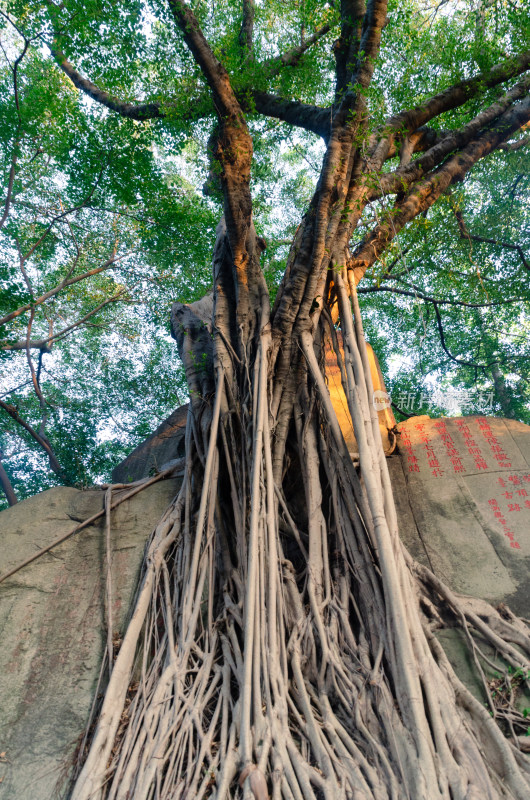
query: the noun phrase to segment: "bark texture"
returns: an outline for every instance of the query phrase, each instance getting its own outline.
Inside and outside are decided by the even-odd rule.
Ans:
[[[463,630],[474,658],[480,663],[477,633],[495,646],[513,672],[527,681],[530,639],[524,622],[463,603],[426,568],[415,563],[401,545],[375,408],[356,284],[404,226],[530,119],[525,78],[460,130],[432,135],[421,128],[433,118],[528,70],[528,53],[444,91],[421,105],[391,118],[370,137],[366,92],[374,71],[387,12],[387,1],[343,2],[341,35],[335,49],[337,68],[336,100],[325,135],[327,148],[317,189],[293,242],[284,278],[272,309],[260,265],[261,242],[253,229],[250,184],[252,142],[244,112],[227,72],[213,52],[186,2],[170,0],[172,13],[210,89],[219,120],[212,154],[217,159],[225,206],[213,258],[213,303],[209,317],[202,307],[175,306],[171,320],[189,382],[191,403],[186,432],[186,471],[182,488],[151,536],[135,612],[116,659],[90,751],[73,791],[73,799],[177,798],[333,800],[528,798],[530,767],[518,741],[525,722],[512,707],[482,706],[459,681],[433,633],[448,617]],[[334,334],[337,319],[345,346],[340,371],[359,448],[360,468],[356,470],[347,451],[323,375],[323,341]],[[395,201],[364,240],[350,253],[350,239],[366,203],[389,194]],[[285,106],[269,112],[313,130],[320,128],[320,111]],[[253,3],[244,3],[241,36],[246,56],[252,57]],[[384,173],[384,163],[398,152],[402,157],[397,171]],[[415,150],[425,154],[411,162]]]

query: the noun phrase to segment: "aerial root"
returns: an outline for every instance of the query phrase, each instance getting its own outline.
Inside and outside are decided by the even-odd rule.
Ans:
[[[231,584],[209,617],[204,596],[216,563],[208,554],[214,543],[206,525],[197,564],[194,594],[184,607],[181,602],[193,557],[192,543],[184,530],[185,490],[153,537],[133,621],[114,666],[113,677],[127,669],[127,684],[132,679],[134,655],[140,653],[136,694],[127,711],[127,723],[118,741],[109,721],[112,713],[119,724],[126,706],[122,688],[111,682],[90,756],[105,759],[99,786],[78,783],[74,797],[137,798],[211,797],[262,800],[267,797],[309,800],[364,797],[368,800],[404,797],[403,786],[424,780],[414,743],[397,708],[386,641],[389,632],[378,631],[379,645],[374,655],[367,642],[377,634],[370,628],[363,597],[356,597],[365,632],[352,624],[342,582],[333,577],[329,558],[323,556],[324,527],[316,527],[310,549],[317,547],[320,574],[306,570],[302,583],[285,557],[278,534],[271,549],[269,529],[260,528],[255,573],[255,637],[250,655],[244,653],[244,582]],[[415,647],[432,750],[438,763],[437,785],[412,796],[455,798],[488,797],[525,798],[529,785],[510,742],[506,740],[488,712],[457,679],[425,616],[420,621],[425,648]],[[347,584],[353,593],[360,549],[346,544],[346,539],[361,536],[344,509],[338,489],[334,507],[342,510],[336,521],[345,538],[336,539]],[[450,599],[456,611],[459,601],[414,563],[416,596],[425,596],[428,577],[429,601],[437,608]],[[245,676],[250,674],[249,751],[243,761],[241,745]],[[523,636],[521,627],[501,618],[491,635],[494,643]],[[256,496],[261,510],[277,494],[267,487],[266,463]],[[271,585],[275,588],[276,616],[270,619]],[[462,614],[470,625],[474,614],[462,601]],[[276,570],[268,558],[277,551]],[[277,652],[274,662],[268,655],[273,647]]]
[[[275,478],[268,398],[268,333],[260,338],[253,377],[254,392],[238,416],[230,412],[224,372],[219,369],[208,449],[201,453],[188,425],[186,474],[178,497],[159,524],[148,547],[145,570],[134,613],[113,667],[96,734],[72,796],[73,800],[190,800],[195,797],[222,800],[432,800],[525,800],[530,791],[530,775],[512,708],[502,715],[493,702],[489,710],[470,694],[455,674],[434,632],[448,618],[461,629],[479,667],[485,663],[478,639],[487,641],[512,668],[527,677],[530,638],[526,625],[506,612],[501,615],[483,603],[456,596],[430,572],[413,561],[400,544],[384,458],[369,401],[371,386],[364,358],[362,328],[344,324],[346,385],[361,456],[360,478],[349,459],[309,337],[301,336],[310,378],[294,399],[294,443],[306,512],[297,516],[296,505]],[[344,283],[337,282],[343,317],[347,311]],[[496,722],[506,720],[508,739]]]

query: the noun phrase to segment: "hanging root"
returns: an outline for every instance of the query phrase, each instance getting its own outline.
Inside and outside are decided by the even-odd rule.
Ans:
[[[187,435],[187,469],[179,494],[158,525],[148,547],[143,580],[132,619],[114,664],[91,749],[73,791],[72,800],[226,799],[344,800],[527,798],[530,792],[530,771],[522,746],[521,715],[514,710],[514,684],[506,685],[501,709],[485,676],[489,708],[475,699],[456,676],[434,632],[447,619],[463,631],[480,671],[487,665],[480,642],[489,642],[523,683],[528,678],[529,632],[523,623],[484,604],[456,596],[430,572],[413,561],[401,545],[377,419],[371,402],[372,387],[355,288],[342,276],[336,280],[344,342],[345,389],[359,447],[361,468],[359,476],[349,458],[309,334],[301,336],[307,378],[296,396],[283,483],[274,480],[269,375],[270,335],[264,315],[247,396],[236,396],[222,369],[218,370],[208,450],[202,454],[190,420]]]

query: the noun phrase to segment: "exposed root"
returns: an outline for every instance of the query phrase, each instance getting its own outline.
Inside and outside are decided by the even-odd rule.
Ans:
[[[345,348],[344,363],[345,387],[360,453],[360,477],[350,461],[308,333],[300,341],[307,367],[306,378],[297,395],[282,485],[275,481],[272,443],[278,423],[269,417],[271,391],[269,369],[271,342],[266,309],[262,313],[252,372],[245,381],[246,397],[241,397],[219,367],[207,451],[188,427],[187,467],[180,493],[153,533],[135,611],[115,662],[92,746],[72,795],[73,800],[179,799],[370,800],[470,800],[502,798],[526,800],[530,792],[530,775],[522,739],[521,714],[514,709],[514,675],[519,684],[527,679],[530,644],[528,627],[508,613],[502,616],[486,604],[455,595],[430,572],[412,561],[401,545],[377,420],[371,404],[372,388],[355,290],[338,277],[337,286]],[[458,679],[433,631],[448,618],[463,631],[480,671],[487,664],[479,644],[486,639],[513,670],[511,683],[501,676],[494,685],[483,674],[489,709],[474,698]],[[294,488],[303,485],[303,503]],[[129,686],[138,686],[131,702]]]

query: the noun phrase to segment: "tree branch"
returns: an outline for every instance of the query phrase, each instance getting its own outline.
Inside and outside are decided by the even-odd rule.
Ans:
[[[281,120],[314,133],[327,139],[329,132],[331,109],[325,109],[285,98],[263,91],[250,88],[234,93],[244,111],[252,111]],[[125,102],[98,87],[91,81],[83,77],[59,50],[50,48],[60,67],[76,87],[97,102],[125,117],[139,121],[145,121],[149,119],[163,119],[166,115],[159,103],[154,102],[142,104]]]
[[[347,88],[344,92],[341,102],[334,119],[334,124],[341,128],[347,123],[347,119],[352,117],[354,111],[358,115],[366,106],[364,92],[370,85],[379,51],[382,31],[386,20],[388,0],[369,0],[363,20],[361,31],[361,37],[353,70]]]
[[[140,121],[156,118],[162,118],[166,115],[161,111],[159,103],[130,103],[122,100],[96,86],[93,82],[81,75],[64,55],[55,38],[53,44],[49,46],[50,51],[59,66],[76,87],[97,102],[122,116],[135,120]]]
[[[391,173],[386,173],[379,179],[379,187],[371,196],[371,200],[377,196],[403,191],[414,182],[418,180],[429,171],[441,163],[446,156],[468,144],[482,130],[496,120],[498,120],[515,101],[527,95],[530,87],[530,76],[527,76],[508,92],[462,128],[451,131],[441,138],[422,156]]]
[[[233,91],[228,74],[224,66],[215,56],[200,27],[196,18],[191,10],[183,0],[169,0],[170,7],[176,22],[182,32],[185,41],[195,60],[200,67],[212,93],[215,106],[220,117],[237,119],[242,118],[241,109]]]
[[[431,120],[443,113],[461,106],[474,96],[483,91],[506,81],[526,71],[530,66],[530,49],[517,56],[509,59],[495,66],[486,73],[481,73],[469,79],[464,80],[446,89],[415,108],[398,113],[387,120],[379,133],[372,136],[370,143],[370,153],[372,158],[380,147],[388,147],[395,134],[399,132],[401,138],[406,131],[411,133]]]
[[[252,56],[253,52],[253,33],[255,13],[255,0],[243,0],[243,15],[241,27],[239,34],[239,44],[241,48],[246,49],[248,55]]]
[[[9,506],[15,505],[18,501],[16,494],[12,486],[11,482],[2,463],[3,454],[0,450],[0,486],[4,492]]]
[[[55,223],[84,208],[96,190],[105,167],[102,167],[87,197],[80,203],[76,206],[63,210],[52,218],[44,232],[41,235],[25,254],[22,254],[19,247],[20,264],[20,268],[24,276],[26,282],[31,294],[31,288],[23,267],[25,263],[44,240],[51,230]],[[71,231],[70,223],[67,218],[68,225]],[[77,263],[77,258],[75,263]]]
[[[530,144],[530,136],[526,136],[512,143],[504,143],[499,146],[499,150],[507,151],[511,152],[516,151],[529,144]]]
[[[380,285],[381,286],[357,287],[357,294],[366,294],[382,292],[387,292],[422,300],[437,305],[448,305],[469,308],[479,308],[492,307],[509,304],[517,302],[521,302],[522,298],[511,298],[506,300],[483,303],[470,303],[449,299],[439,299],[424,294],[420,291],[414,291],[396,288],[392,286]]]
[[[11,312],[0,319],[0,326],[4,325],[21,314],[43,303],[60,292],[65,288],[102,272],[110,268],[117,262],[130,255],[133,250],[120,256],[114,256],[109,259],[101,266],[85,272],[78,276],[63,281],[55,287],[37,298],[31,303],[26,304]]]
[[[66,475],[59,462],[48,440],[44,435],[40,435],[34,428],[21,417],[16,408],[0,399],[0,407],[18,424],[27,431],[32,438],[44,449],[48,456],[50,467],[66,484],[67,482]]]
[[[437,303],[433,302],[432,304],[434,308],[436,317],[438,331],[439,331],[440,340],[442,348],[451,360],[460,365],[483,369],[484,367],[474,362],[470,362],[459,359],[452,355],[446,344],[442,321],[441,315]]]
[[[18,152],[17,152],[19,143],[17,139],[14,144],[8,181],[7,192],[4,207],[4,211],[2,216],[0,219],[0,229],[2,228],[8,218],[11,201],[14,182],[16,166],[18,157]]]
[[[41,389],[39,379],[35,370],[29,345],[31,335],[31,331],[34,318],[35,309],[32,307],[28,323],[26,339],[24,348],[26,353],[26,357],[34,390],[39,402],[42,416],[39,429],[39,433],[43,438],[48,416],[47,411],[46,402]]]
[[[507,249],[513,250],[517,252],[525,269],[530,272],[530,264],[526,258],[522,249],[519,245],[490,238],[483,237],[469,233],[462,212],[455,208],[455,215],[458,225],[461,239],[465,239],[495,245]]]
[[[335,101],[339,102],[342,94],[350,81],[356,58],[358,53],[362,30],[362,21],[366,12],[366,5],[365,0],[341,0],[340,6],[341,20],[341,31],[339,39],[335,42],[334,51],[336,63],[336,80]]]
[[[24,36],[24,46],[22,51],[15,61],[13,67],[13,84],[15,104],[16,106],[19,123],[21,122],[20,107],[18,88],[18,68],[24,57],[29,47],[30,41]]]
[[[376,226],[373,230],[354,251],[348,266],[354,270],[356,282],[360,280],[368,267],[376,261],[389,243],[406,224],[420,213],[427,210],[450,185],[462,179],[476,162],[487,155],[530,119],[530,98],[527,97],[516,106],[510,107],[484,134],[447,160],[444,164],[410,189],[405,197],[396,202],[394,209],[387,214],[384,221]]]
[[[26,341],[22,340],[12,343],[4,344],[0,344],[0,350],[8,352],[30,349],[36,349],[46,352],[51,352],[51,346],[66,336],[70,334],[77,328],[83,325],[89,319],[97,313],[103,308],[111,303],[117,302],[128,289],[124,288],[115,295],[102,302],[84,316],[55,334],[43,339]]]
[[[326,139],[329,134],[329,121],[331,117],[331,109],[326,109],[283,98],[263,91],[248,88],[231,94],[245,111],[255,111],[266,116],[273,117],[315,133]],[[162,109],[162,104],[157,102],[143,103],[124,101],[102,89],[81,74],[71,63],[62,51],[56,38],[49,48],[58,65],[78,89],[97,102],[122,116],[139,121],[165,118],[166,114]],[[192,24],[193,15],[184,3],[174,0],[170,5],[180,27],[184,31],[186,41],[207,79],[211,89],[214,84],[219,87],[222,82],[216,74],[220,69],[224,73],[224,80],[229,83],[226,71],[213,54],[196,21]],[[288,51],[284,55],[263,64],[270,67],[269,77],[276,75],[284,66],[297,64],[304,52],[329,31],[330,25],[325,25],[314,34],[302,45]],[[244,14],[240,37],[244,36],[245,44],[250,50],[255,8],[255,0],[244,0]],[[191,38],[195,41],[195,53],[191,47]]]
[[[243,109],[248,112],[255,111],[260,114],[278,119],[291,125],[305,129],[327,140],[330,132],[332,112],[331,108],[323,108],[303,103],[299,101],[289,100],[279,96],[255,89],[250,89],[237,95]]]
[[[331,25],[327,23],[309,37],[301,44],[287,51],[283,54],[277,57],[261,62],[260,67],[264,69],[266,77],[270,78],[279,74],[284,67],[289,66],[296,66],[300,61],[302,57],[310,48],[314,44],[326,35],[331,30]]]

